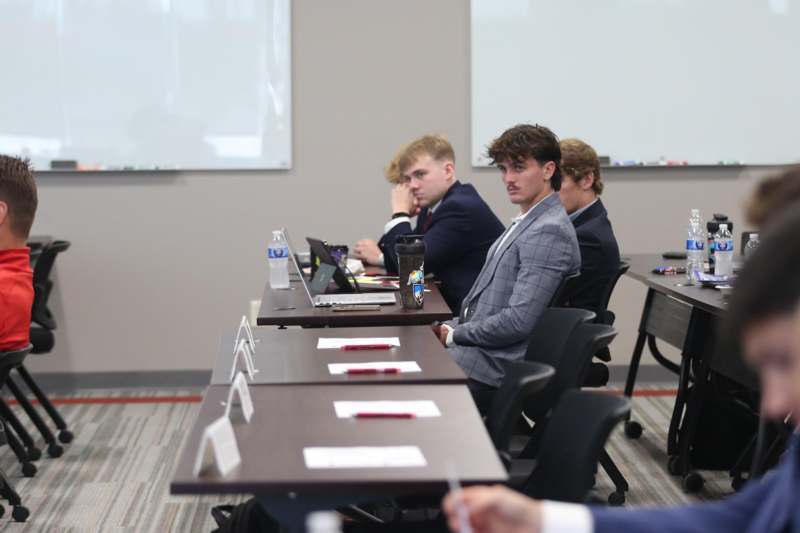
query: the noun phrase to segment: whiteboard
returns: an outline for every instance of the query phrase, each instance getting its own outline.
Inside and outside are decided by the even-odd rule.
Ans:
[[[3,52],[3,74],[0,83],[0,152],[30,157],[36,169],[48,169],[52,160],[73,160],[86,169],[148,169],[289,168],[291,164],[290,0],[0,0],[0,48]]]
[[[553,129],[560,138],[578,137],[592,144],[600,155],[609,155],[613,161],[653,162],[663,160],[685,161],[691,164],[743,163],[748,164],[781,164],[800,161],[797,129],[800,124],[800,0],[523,0],[471,0],[471,89],[472,163],[477,166],[486,166],[485,147],[506,128],[522,122],[540,123]]]

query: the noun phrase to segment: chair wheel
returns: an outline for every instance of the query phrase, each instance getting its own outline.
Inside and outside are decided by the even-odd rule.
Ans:
[[[685,476],[682,481],[682,487],[685,493],[690,494],[698,492],[702,489],[704,484],[704,480],[701,475],[696,472],[691,472]]]
[[[608,497],[608,501],[609,505],[614,506],[622,506],[625,502],[626,498],[623,492],[616,491],[611,493]]]
[[[47,451],[49,456],[55,458],[60,457],[63,453],[63,447],[59,446],[58,444],[52,443],[48,446]]]
[[[24,477],[33,477],[37,472],[36,466],[29,462],[22,463],[22,472]]]
[[[58,437],[59,441],[65,444],[72,442],[74,436],[72,432],[68,430],[63,430],[59,432]]]
[[[643,432],[643,428],[640,423],[633,421],[627,421],[624,425],[624,431],[626,436],[630,439],[636,440],[640,438]]]
[[[24,522],[29,518],[30,514],[29,510],[23,506],[15,506],[12,511],[12,518],[17,522]]]
[[[42,454],[40,449],[34,446],[27,448],[27,454],[30,460],[32,461],[36,461],[40,459]]]
[[[680,460],[679,456],[670,456],[668,460],[667,467],[668,473],[674,476],[682,475],[682,472],[680,468]]]

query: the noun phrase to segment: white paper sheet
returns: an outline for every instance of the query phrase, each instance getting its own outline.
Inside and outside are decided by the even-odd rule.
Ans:
[[[396,347],[400,347],[400,342],[398,337],[388,337],[386,338],[319,338],[318,341],[317,349],[339,349],[344,346],[357,345],[357,346],[378,344],[379,345],[390,345]]]
[[[328,368],[331,375],[337,375],[346,374],[349,369],[382,369],[397,368],[400,373],[406,373],[421,372],[421,368],[416,361],[379,361],[377,362],[347,363],[334,363],[328,364]]]
[[[336,413],[339,418],[351,418],[360,413],[393,414],[404,414],[409,413],[419,418],[426,417],[437,417],[441,416],[441,412],[433,401],[427,400],[414,400],[412,401],[335,401],[334,406]]]
[[[345,468],[381,468],[422,467],[427,466],[427,461],[418,446],[394,446],[392,447],[306,447],[303,451],[306,467],[310,469]]]

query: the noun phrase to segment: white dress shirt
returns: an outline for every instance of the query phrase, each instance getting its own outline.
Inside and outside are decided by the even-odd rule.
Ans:
[[[570,220],[574,222],[579,216],[593,205],[600,199],[596,197],[593,201],[582,208],[579,209],[570,214],[569,215]]]
[[[593,533],[594,527],[592,516],[589,510],[585,505],[548,501],[542,501],[541,513],[542,512],[541,533]]]

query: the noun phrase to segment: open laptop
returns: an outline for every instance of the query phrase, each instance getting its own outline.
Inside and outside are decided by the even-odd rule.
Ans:
[[[341,305],[361,305],[365,304],[392,305],[396,303],[396,298],[394,294],[378,293],[324,294],[328,284],[338,267],[325,246],[325,257],[320,256],[321,265],[310,284],[304,276],[286,229],[282,230],[293,262],[298,272],[305,291],[313,307],[327,307]]]

